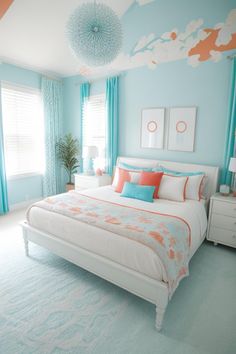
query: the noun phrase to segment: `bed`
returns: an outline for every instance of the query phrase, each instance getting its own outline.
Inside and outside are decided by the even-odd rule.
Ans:
[[[174,284],[171,292],[168,281],[169,277],[168,268],[159,254],[154,252],[152,245],[144,244],[139,238],[139,233],[130,228],[128,234],[123,235],[123,230],[117,231],[119,226],[114,220],[114,216],[109,219],[113,220],[106,229],[91,217],[95,215],[90,215],[91,222],[82,219],[78,212],[78,208],[72,207],[73,214],[68,214],[68,210],[64,211],[64,197],[59,196],[52,199],[34,204],[27,213],[27,220],[22,224],[26,255],[29,254],[28,242],[30,241],[42,246],[73,263],[115,284],[156,305],[156,330],[161,329],[166,307],[178,285],[179,281]],[[123,157],[119,157],[116,164],[126,163],[130,165],[146,168],[154,168],[160,164],[169,169],[192,172],[201,171],[207,176],[206,199],[201,201],[187,200],[183,203],[159,199],[152,203],[120,197],[111,186],[107,186],[89,190],[67,194],[67,199],[76,206],[77,201],[90,204],[96,208],[97,200],[112,212],[113,204],[115,211],[119,207],[123,213],[123,218],[129,214],[134,218],[138,211],[141,216],[151,215],[156,213],[160,216],[175,218],[184,222],[191,232],[191,240],[187,262],[188,263],[203,241],[205,237],[207,225],[207,207],[210,196],[215,193],[218,181],[218,167],[173,162]]]

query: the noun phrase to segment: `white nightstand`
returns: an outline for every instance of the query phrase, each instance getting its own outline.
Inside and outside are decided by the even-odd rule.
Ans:
[[[79,174],[75,174],[75,190],[79,190],[95,188],[111,184],[111,176],[104,174],[102,176],[92,175]]]
[[[218,193],[211,197],[210,204],[209,218],[207,235],[207,239],[214,242],[215,246],[219,243],[233,247],[236,247],[236,197],[228,196],[223,196]]]

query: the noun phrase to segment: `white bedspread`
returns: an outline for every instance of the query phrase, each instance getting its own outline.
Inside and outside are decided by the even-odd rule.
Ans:
[[[80,222],[80,221],[33,206],[30,210],[28,217],[28,221],[31,226],[56,236],[78,246],[97,254],[105,257],[139,272],[159,281],[166,281],[166,275],[161,262],[157,255],[148,247],[130,239],[116,235],[108,231]],[[154,203],[149,203],[138,200],[121,197],[118,193],[114,192],[111,186],[108,186],[79,192],[86,195],[113,202],[143,209],[149,211],[155,211],[180,217],[188,223],[191,229],[191,240],[190,259],[200,245],[207,226],[207,220],[205,208],[203,203],[196,201],[188,200],[184,202],[175,202],[157,199]]]

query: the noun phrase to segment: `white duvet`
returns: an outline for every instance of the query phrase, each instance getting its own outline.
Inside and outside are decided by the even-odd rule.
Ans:
[[[148,247],[133,240],[117,235],[105,230],[89,225],[68,217],[48,211],[33,205],[28,214],[28,221],[31,226],[56,236],[59,238],[97,254],[105,257],[118,263],[141,273],[159,281],[166,281],[166,275],[159,257]],[[155,211],[179,217],[183,219],[189,224],[191,231],[191,236],[190,259],[202,242],[207,226],[207,218],[204,204],[201,202],[190,200],[183,202],[176,202],[159,199],[154,201],[154,203],[148,203],[143,201],[121,197],[120,194],[116,193],[111,186],[107,186],[80,192],[83,194],[95,197],[99,199],[105,200],[138,208],[149,211]]]

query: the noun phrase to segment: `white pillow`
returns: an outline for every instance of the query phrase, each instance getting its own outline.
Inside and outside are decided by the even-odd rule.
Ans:
[[[186,188],[186,193],[185,195],[186,199],[197,200],[199,201],[201,198],[201,186],[203,182],[204,177],[203,173],[202,175],[199,175],[189,176]]]
[[[162,178],[158,193],[158,195],[160,199],[164,199],[182,202],[186,201],[185,200],[185,193],[186,185],[188,180],[188,176],[184,176],[184,177],[180,176],[176,176],[164,174]]]

